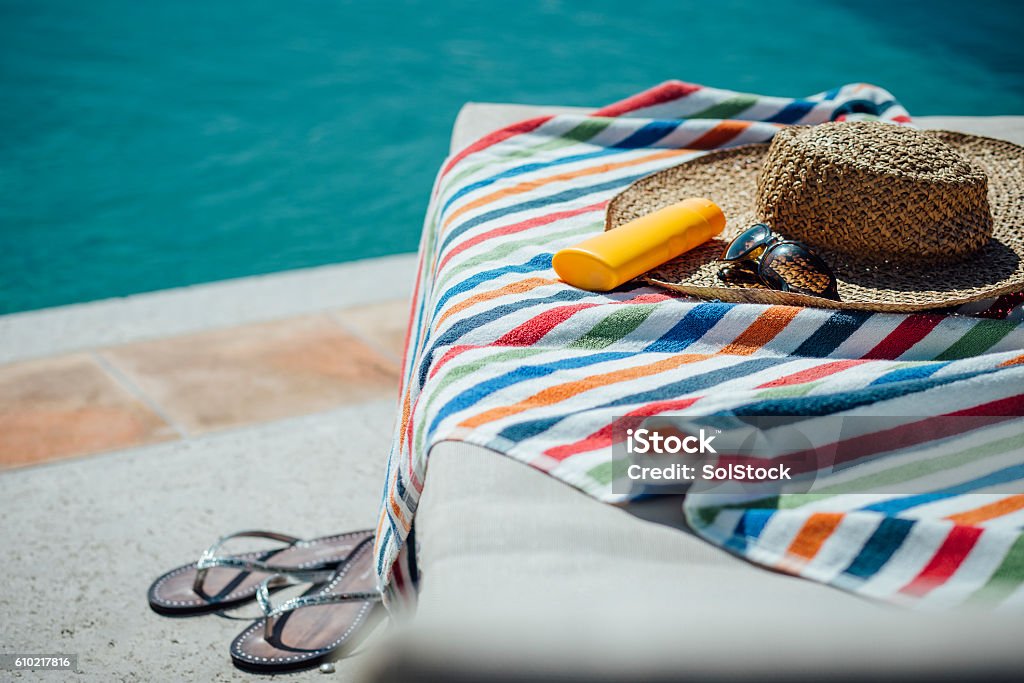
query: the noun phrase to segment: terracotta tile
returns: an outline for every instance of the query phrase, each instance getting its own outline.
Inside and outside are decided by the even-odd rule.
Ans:
[[[343,324],[350,327],[364,337],[377,343],[400,359],[403,353],[409,313],[409,302],[405,300],[396,300],[380,303],[337,310],[334,315]]]
[[[117,366],[172,418],[192,433],[271,420],[323,410],[339,405],[397,395],[398,366],[349,334],[324,314],[231,328],[123,346],[103,352],[105,357]]]
[[[93,358],[86,355],[75,355],[0,366],[0,467],[23,465],[59,458],[121,448],[174,438],[176,434],[163,420],[108,375]]]

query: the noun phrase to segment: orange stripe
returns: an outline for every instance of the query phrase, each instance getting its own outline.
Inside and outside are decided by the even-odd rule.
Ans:
[[[1004,362],[999,365],[999,367],[1006,367],[1020,364],[1024,364],[1024,355],[1020,355]]]
[[[524,182],[486,195],[460,207],[449,215],[444,222],[443,228],[447,228],[453,221],[466,212],[485,205],[504,197],[528,192],[551,183],[594,175],[641,164],[665,158],[669,158],[694,153],[690,149],[672,149],[661,151],[632,160],[602,165],[556,175],[541,179]]]
[[[750,355],[768,343],[784,329],[800,311],[800,307],[786,306],[772,306],[766,310],[745,330],[732,342],[721,350],[721,354],[742,355]]]
[[[974,509],[952,515],[946,518],[958,524],[974,526],[998,517],[1003,516],[1024,509],[1024,495],[1017,494]]]
[[[722,146],[743,132],[752,125],[752,122],[731,120],[726,120],[719,124],[697,139],[689,144],[696,149],[714,149]]]
[[[446,319],[452,315],[481,302],[516,293],[523,293],[544,285],[556,283],[556,280],[541,278],[530,278],[515,282],[498,289],[481,293],[463,301],[451,307],[439,318],[437,326],[443,324]]]
[[[711,356],[707,354],[682,354],[644,366],[618,370],[563,384],[543,390],[513,405],[497,407],[466,419],[458,426],[473,428],[512,415],[517,414],[531,408],[551,405],[569,399],[582,392],[636,378],[657,374],[684,364],[706,359]]]
[[[402,405],[402,412],[399,430],[397,432],[400,438],[404,438],[409,421],[411,410],[411,394],[407,389]]]
[[[831,536],[844,517],[844,513],[815,513],[809,517],[800,531],[787,550],[787,555],[797,557],[808,561],[814,558],[827,539]]]
[[[397,503],[392,496],[391,501],[391,507],[394,514],[398,521],[402,524],[403,528],[408,529],[409,525],[397,504]]]

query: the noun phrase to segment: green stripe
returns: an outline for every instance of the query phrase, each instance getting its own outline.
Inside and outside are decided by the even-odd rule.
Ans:
[[[438,281],[436,288],[443,291],[452,279],[466,269],[484,262],[497,260],[525,246],[540,244],[548,245],[562,238],[583,234],[593,233],[598,229],[603,226],[603,222],[579,226],[554,234],[536,234],[529,237],[512,242],[505,242],[501,240],[495,240],[496,245],[491,249],[455,266],[447,268],[444,278]]]
[[[611,459],[593,467],[586,474],[599,484],[607,485],[617,478],[625,478],[629,462],[624,459],[617,460]]]
[[[758,102],[758,97],[751,95],[738,95],[704,110],[688,115],[688,118],[697,118],[730,119],[746,110]]]
[[[609,117],[592,117],[561,136],[562,139],[570,140],[576,142],[586,142],[605,130],[616,119]]]
[[[860,493],[880,487],[915,480],[948,469],[954,468],[989,457],[997,456],[1024,446],[1024,433],[1003,438],[960,451],[941,456],[933,456],[847,482],[819,489],[812,495],[817,497],[793,504],[785,500],[781,503],[784,508],[798,507],[803,504],[842,493]],[[930,442],[923,447],[934,445]]]
[[[719,514],[726,508],[719,506],[713,507],[700,507],[688,516],[688,521],[694,526],[707,527],[713,525]],[[693,524],[695,520],[698,524]]]
[[[764,390],[757,394],[758,399],[801,397],[808,393],[821,384],[821,381],[813,381],[808,383],[789,386],[771,388]]]
[[[451,177],[445,179],[443,190],[438,193],[438,198],[454,184],[460,182],[468,176],[486,167],[511,160],[527,158],[541,152],[555,150],[588,141],[607,128],[616,119],[610,118],[594,117],[587,120],[558,137],[536,145],[507,153],[496,159],[492,158],[478,163],[463,170]]]
[[[1018,588],[1024,579],[1024,535],[1020,535],[1010,548],[999,566],[983,587],[974,593],[971,598],[992,604],[1001,602]]]
[[[614,312],[605,318],[567,347],[570,348],[590,349],[594,350],[603,349],[631,333],[650,316],[656,307],[654,303],[653,304],[629,305]]]
[[[416,447],[421,453],[426,430],[426,416],[431,414],[431,407],[444,388],[453,382],[474,372],[489,364],[514,359],[524,359],[546,351],[548,349],[528,348],[515,348],[461,365],[454,366],[446,371],[438,383],[432,387],[423,408],[419,412],[419,417],[416,431]]]
[[[1017,327],[1017,323],[999,320],[981,320],[968,332],[934,359],[939,361],[956,360],[980,355],[996,344]]]

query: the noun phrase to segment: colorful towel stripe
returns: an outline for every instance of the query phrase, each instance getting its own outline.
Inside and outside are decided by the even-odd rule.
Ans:
[[[737,414],[856,415],[1022,414],[1024,407],[1024,296],[1008,296],[945,313],[900,315],[694,301],[634,283],[604,295],[577,290],[558,281],[550,266],[554,251],[602,229],[604,205],[625,184],[709,149],[769,140],[779,126],[865,117],[908,125],[910,117],[888,92],[859,83],[800,99],[755,96],[672,81],[586,116],[540,117],[492,133],[447,160],[438,176],[426,220],[407,340],[399,416],[383,496],[377,539],[378,574],[391,603],[410,599],[414,573],[407,547],[431,445],[455,438],[483,446],[536,467],[606,502],[623,502],[611,489],[611,419],[624,416]],[[1006,483],[1024,477],[1011,464],[1023,462],[1021,445],[992,427],[979,445],[962,444],[963,457],[994,464],[991,478],[922,497],[849,494],[783,495],[760,501],[725,501],[711,493],[687,496],[684,513],[703,537],[755,562],[876,598],[904,604],[948,606],[971,600],[1024,605],[1024,496],[1004,493]],[[917,443],[899,457],[875,459],[864,476],[886,481],[917,472],[930,443]]]

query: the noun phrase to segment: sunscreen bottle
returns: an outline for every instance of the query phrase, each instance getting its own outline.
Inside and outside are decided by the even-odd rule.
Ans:
[[[579,288],[594,291],[608,291],[668,261],[716,236],[724,229],[726,221],[721,209],[708,199],[691,198],[666,207],[590,238],[574,246],[560,250],[553,256],[553,268],[564,281]]]

